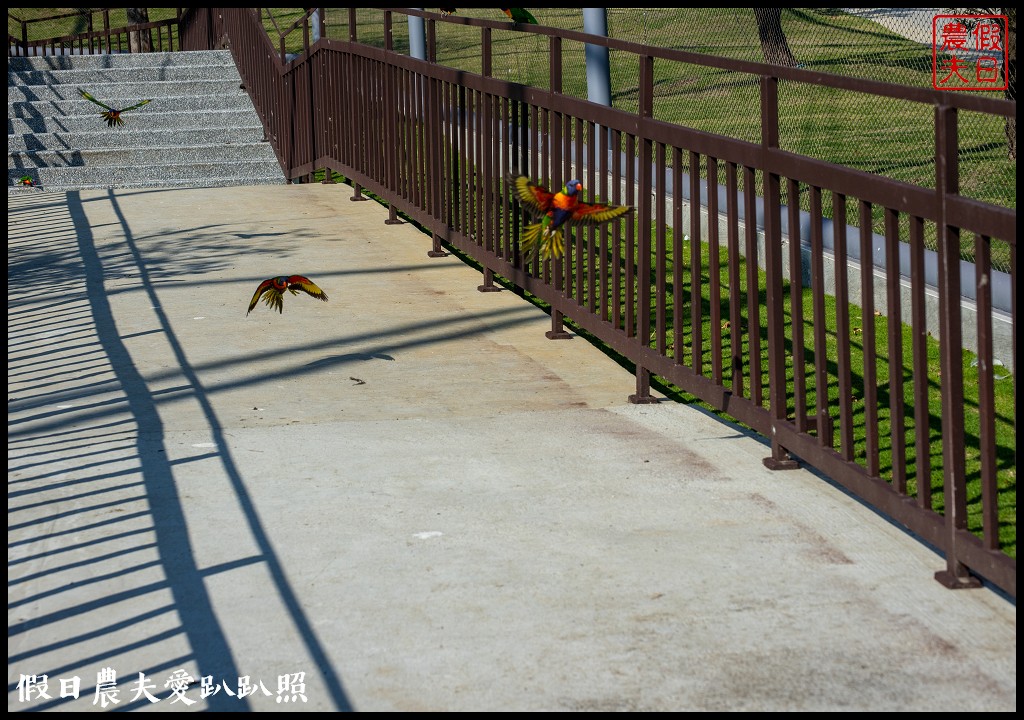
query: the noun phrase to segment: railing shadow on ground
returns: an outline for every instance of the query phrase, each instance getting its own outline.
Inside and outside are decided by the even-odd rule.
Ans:
[[[480,333],[480,320],[491,330],[537,320],[531,307],[438,318],[428,323],[410,323],[262,353],[264,358],[308,358],[311,352],[358,346],[358,352],[333,354],[283,370],[206,387],[202,373],[252,361],[252,357],[192,364],[161,306],[158,290],[216,269],[223,260],[213,245],[194,241],[198,233],[222,234],[209,225],[185,230],[192,251],[187,257],[170,237],[143,252],[111,192],[98,202],[110,203],[119,219],[118,228],[90,225],[79,193],[68,193],[68,212],[61,218],[60,203],[45,203],[38,223],[11,202],[11,261],[26,289],[11,293],[9,371],[9,551],[10,664],[34,676],[79,677],[116,657],[130,659],[134,651],[165,657],[167,662],[131,667],[124,680],[191,668],[196,677],[224,681],[240,677],[239,657],[205,586],[215,574],[255,565],[264,567],[336,710],[352,710],[346,691],[284,570],[231,452],[210,397],[215,393],[369,359],[391,359],[397,350],[446,342]],[[199,566],[175,472],[180,463],[217,462],[229,485],[259,552],[207,567]],[[172,460],[160,405],[180,398],[185,393],[199,404],[213,448]],[[142,333],[120,334],[112,303],[115,294],[135,291],[155,311],[159,327]],[[153,332],[170,346],[174,359],[169,369],[140,367],[124,341]],[[395,266],[384,268],[349,268],[322,276],[429,271],[430,266]],[[208,709],[250,709],[247,700],[220,693],[206,697]],[[124,249],[101,248],[96,232],[124,234]],[[66,708],[73,698],[52,698],[31,704],[34,710]],[[127,277],[134,286],[105,289],[104,282]],[[143,696],[117,709],[141,707],[151,703]],[[49,289],[42,299],[33,287]]]

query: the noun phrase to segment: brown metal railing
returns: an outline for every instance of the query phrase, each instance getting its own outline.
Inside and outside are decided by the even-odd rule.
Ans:
[[[44,56],[104,54],[133,52],[131,36],[135,35],[137,39],[136,47],[145,52],[164,52],[182,49],[180,44],[176,46],[181,9],[177,9],[177,16],[173,18],[121,27],[111,27],[110,8],[94,8],[27,19],[22,19],[9,12],[9,27],[11,22],[17,23],[21,32],[17,37],[8,33],[9,56]],[[81,18],[87,27],[86,31],[43,39],[29,39],[31,26],[43,26],[71,18]]]
[[[603,342],[636,366],[636,402],[649,402],[651,377],[659,377],[759,432],[771,442],[770,468],[791,468],[797,459],[813,466],[946,554],[946,566],[935,577],[950,587],[973,587],[980,577],[1016,598],[1016,561],[1000,547],[1000,522],[1016,522],[999,516],[999,492],[1015,494],[1015,449],[996,439],[991,247],[994,240],[1009,245],[1013,304],[1007,311],[1013,350],[1007,368],[1015,402],[1015,269],[1016,211],[959,196],[957,118],[964,111],[1015,118],[1015,101],[923,89],[657,48],[535,25],[520,30],[546,36],[549,82],[544,90],[491,77],[491,32],[508,24],[463,18],[454,21],[480,30],[481,74],[456,70],[433,62],[437,15],[408,9],[385,9],[382,48],[358,41],[357,9],[348,9],[348,39],[322,39],[312,45],[306,18],[302,53],[289,61],[267,36],[257,9],[210,10],[196,37],[225,37],[288,179],[301,180],[322,169],[349,179],[359,200],[364,188],[409,217],[433,234],[432,256],[447,243],[482,264],[487,291],[497,275],[551,306],[553,340],[564,336],[563,317]],[[779,147],[779,82],[810,84],[934,106],[936,187],[920,187],[785,151]],[[751,75],[760,84],[762,140],[754,144],[656,120],[652,115],[655,61],[694,64]],[[635,221],[567,233],[564,259],[524,264],[517,241],[523,221],[504,178],[517,170],[553,187],[578,175],[592,196],[636,207]],[[588,42],[635,55],[640,66],[639,113],[626,113],[562,93],[563,45]],[[391,32],[394,13],[426,18],[427,61],[394,51]],[[976,430],[967,431],[964,327],[976,335]],[[925,287],[924,235],[931,230],[938,238],[939,286]],[[884,219],[884,269],[873,266],[871,217],[879,209]],[[961,273],[960,234],[975,237],[974,276]],[[934,362],[927,296],[938,294],[938,366]],[[909,245],[910,272],[900,275],[900,254]],[[965,313],[964,295],[976,298],[974,315]],[[980,507],[979,519],[968,522],[968,507]],[[1015,412],[999,419],[1015,428]],[[860,227],[840,221],[852,213]],[[792,200],[805,195],[806,211]],[[813,298],[804,310],[805,285]]]

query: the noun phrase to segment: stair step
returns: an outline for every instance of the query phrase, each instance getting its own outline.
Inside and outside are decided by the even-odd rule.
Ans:
[[[123,116],[126,121],[156,112],[190,112],[210,110],[236,110],[247,113],[253,111],[252,103],[245,91],[236,88],[233,92],[220,95],[202,95],[196,96],[182,95],[157,97],[152,103]],[[87,116],[92,115],[98,119],[103,109],[80,97],[76,100],[28,101],[8,102],[8,117],[24,118],[78,116]],[[135,96],[131,98],[123,98],[120,102],[129,105],[139,101],[144,97]],[[117,108],[119,102],[117,98],[100,98]]]
[[[31,175],[38,188],[46,190],[60,190],[112,187],[137,187],[158,185],[162,183],[174,183],[176,187],[191,183],[195,186],[204,186],[213,179],[222,180],[229,177],[236,185],[259,184],[285,184],[285,179],[277,163],[255,162],[201,162],[197,163],[153,164],[139,166],[89,167],[78,166],[62,167],[41,167],[27,172],[23,169],[9,169],[8,187],[15,186],[20,176]]]
[[[126,125],[120,128],[108,128],[98,114],[57,117],[37,116],[13,118],[9,115],[8,124],[9,144],[11,135],[28,134],[46,134],[102,132],[114,136],[127,132],[139,132],[175,129],[201,129],[225,127],[253,128],[258,129],[262,137],[262,125],[252,108],[228,110],[209,110],[189,112],[151,112],[152,104],[125,115]]]
[[[127,82],[121,83],[97,81],[88,84],[34,85],[23,85],[9,86],[8,103],[40,102],[59,103],[66,101],[83,102],[89,107],[98,107],[79,94],[79,88],[90,93],[97,99],[114,107],[122,107],[136,103],[145,98],[163,99],[184,97],[245,95],[245,91],[240,88],[240,79],[221,78],[204,80],[187,79],[152,82]]]
[[[260,143],[247,144],[171,146],[161,147],[128,147],[86,150],[75,148],[63,150],[53,150],[9,151],[8,156],[8,168],[21,170],[41,168],[86,167],[106,168],[158,164],[216,162],[236,162],[273,159],[273,153],[268,145]]]
[[[197,179],[190,178],[180,179],[164,179],[153,181],[132,180],[124,184],[113,185],[109,183],[89,184],[83,184],[72,187],[49,188],[41,187],[26,187],[16,186],[8,188],[8,195],[37,192],[50,193],[105,189],[152,189],[230,187],[241,187],[257,185],[270,185],[285,184],[284,179],[272,177],[256,177],[242,178],[235,176],[211,177]]]
[[[229,79],[240,77],[230,60],[227,64],[193,65],[162,67],[74,69],[9,71],[9,86],[14,80],[18,85],[37,86],[67,85],[87,87],[101,83],[153,83],[163,81],[176,81]]]
[[[117,149],[129,147],[180,147],[197,144],[197,129],[175,127],[166,129],[130,130],[126,127],[114,132],[103,130],[19,134],[9,135],[8,153],[20,153],[50,150],[55,151]],[[203,143],[221,145],[254,144],[263,142],[263,130],[261,126],[240,127],[228,126],[214,127],[201,128]]]
[[[83,55],[61,55],[41,57],[8,57],[8,71],[45,70],[80,69],[104,69],[143,68],[227,64],[234,65],[230,52],[226,50],[210,50],[208,51],[184,51],[141,53],[122,53]]]

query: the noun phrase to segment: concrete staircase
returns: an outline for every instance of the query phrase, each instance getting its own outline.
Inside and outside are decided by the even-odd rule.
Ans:
[[[271,145],[263,140],[263,129],[228,51],[184,52],[24,58],[8,57],[8,193],[31,192],[36,188],[54,191],[106,188],[207,187],[286,183]],[[103,109],[79,96],[78,87],[115,108],[129,106],[149,97],[153,102],[123,115],[124,126],[108,127],[100,115]],[[19,186],[19,179],[26,175],[32,178],[35,188]]]

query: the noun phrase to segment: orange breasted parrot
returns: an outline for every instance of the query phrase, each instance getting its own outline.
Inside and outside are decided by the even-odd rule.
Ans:
[[[34,186],[34,182],[30,175],[24,175],[19,179],[18,183],[19,185],[31,187]]]
[[[530,262],[538,251],[542,260],[561,257],[564,252],[562,229],[565,224],[576,225],[581,224],[600,225],[631,212],[633,207],[581,202],[582,183],[578,180],[569,181],[562,192],[552,193],[546,188],[535,183],[525,176],[511,176],[509,179],[520,202],[526,207],[542,217],[540,222],[526,226],[522,232],[521,247],[526,254],[526,261]]]
[[[300,290],[313,297],[326,302],[328,298],[325,292],[308,278],[301,275],[293,275],[291,276],[280,276],[268,279],[261,282],[251,300],[248,308],[247,315],[254,309],[261,296],[269,307],[278,309],[279,313],[283,313],[283,294],[286,290],[296,296]]]
[[[105,112],[101,113],[101,117],[107,122],[108,127],[121,126],[124,124],[121,114],[138,108],[152,102],[152,99],[147,99],[129,107],[121,109],[115,109],[100,101],[82,88],[77,89],[84,99],[88,100],[104,108]]]

